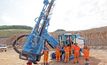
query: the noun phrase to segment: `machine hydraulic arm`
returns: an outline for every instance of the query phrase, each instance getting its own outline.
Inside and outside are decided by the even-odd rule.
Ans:
[[[43,4],[44,2],[44,4],[43,8],[40,14],[40,16],[35,19],[36,24],[32,31],[32,33],[27,35],[23,35],[19,37],[14,41],[13,46],[13,47],[18,54],[19,52],[19,58],[21,59],[28,60],[28,62],[34,63],[38,63],[36,62],[39,61],[42,54],[43,54],[42,50],[43,52],[44,43],[47,41],[51,47],[52,46],[54,48],[56,48],[57,44],[57,42],[52,36],[47,33],[47,31],[49,24],[50,18],[52,14],[52,11],[55,5],[55,0],[47,1],[49,0],[44,0]],[[23,36],[27,36],[28,40],[27,38],[25,45],[24,43],[24,49],[22,51],[18,51],[16,47],[15,48],[16,40],[18,40],[22,37],[25,37]]]

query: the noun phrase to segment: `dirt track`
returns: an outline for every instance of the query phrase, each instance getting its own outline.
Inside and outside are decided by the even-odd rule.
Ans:
[[[26,63],[27,61],[19,59],[19,55],[13,50],[10,49],[6,52],[0,52],[0,65],[26,65]],[[89,60],[90,64],[91,65],[107,65],[107,51],[99,50],[90,50],[90,60],[89,58],[90,62]],[[75,63],[77,64],[72,64],[73,62],[73,60],[69,60],[71,61],[67,63],[62,62],[64,61],[58,62],[56,62],[55,59],[51,60],[50,59],[52,58],[49,57],[49,65],[84,65],[85,63],[85,61],[83,55],[80,57],[80,63],[79,64]],[[43,58],[42,56],[41,60],[38,65],[43,65],[42,62],[43,62]]]

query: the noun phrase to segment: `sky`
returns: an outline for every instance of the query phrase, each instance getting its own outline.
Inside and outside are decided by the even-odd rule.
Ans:
[[[48,27],[48,31],[51,32],[52,32],[58,29],[63,29],[67,31],[74,31],[85,30],[93,28],[104,27],[102,26],[107,26],[107,0],[56,0],[56,4],[54,8],[52,16],[50,22],[50,26]],[[41,11],[43,7],[43,1],[45,0],[0,0],[0,26],[5,25],[25,25],[29,26],[34,27],[34,25],[37,23],[33,20],[38,17],[39,17]]]

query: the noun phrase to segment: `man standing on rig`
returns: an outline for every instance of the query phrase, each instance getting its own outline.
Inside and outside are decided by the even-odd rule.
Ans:
[[[72,57],[74,46],[74,42],[73,44],[72,38],[70,42],[71,43],[70,52],[71,50],[71,55]]]

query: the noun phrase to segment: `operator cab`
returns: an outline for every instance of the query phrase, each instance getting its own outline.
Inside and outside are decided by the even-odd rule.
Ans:
[[[58,35],[58,37],[59,45],[61,46],[61,50],[65,45],[70,46],[71,41],[69,40],[71,40],[73,35],[70,33],[66,33]]]

